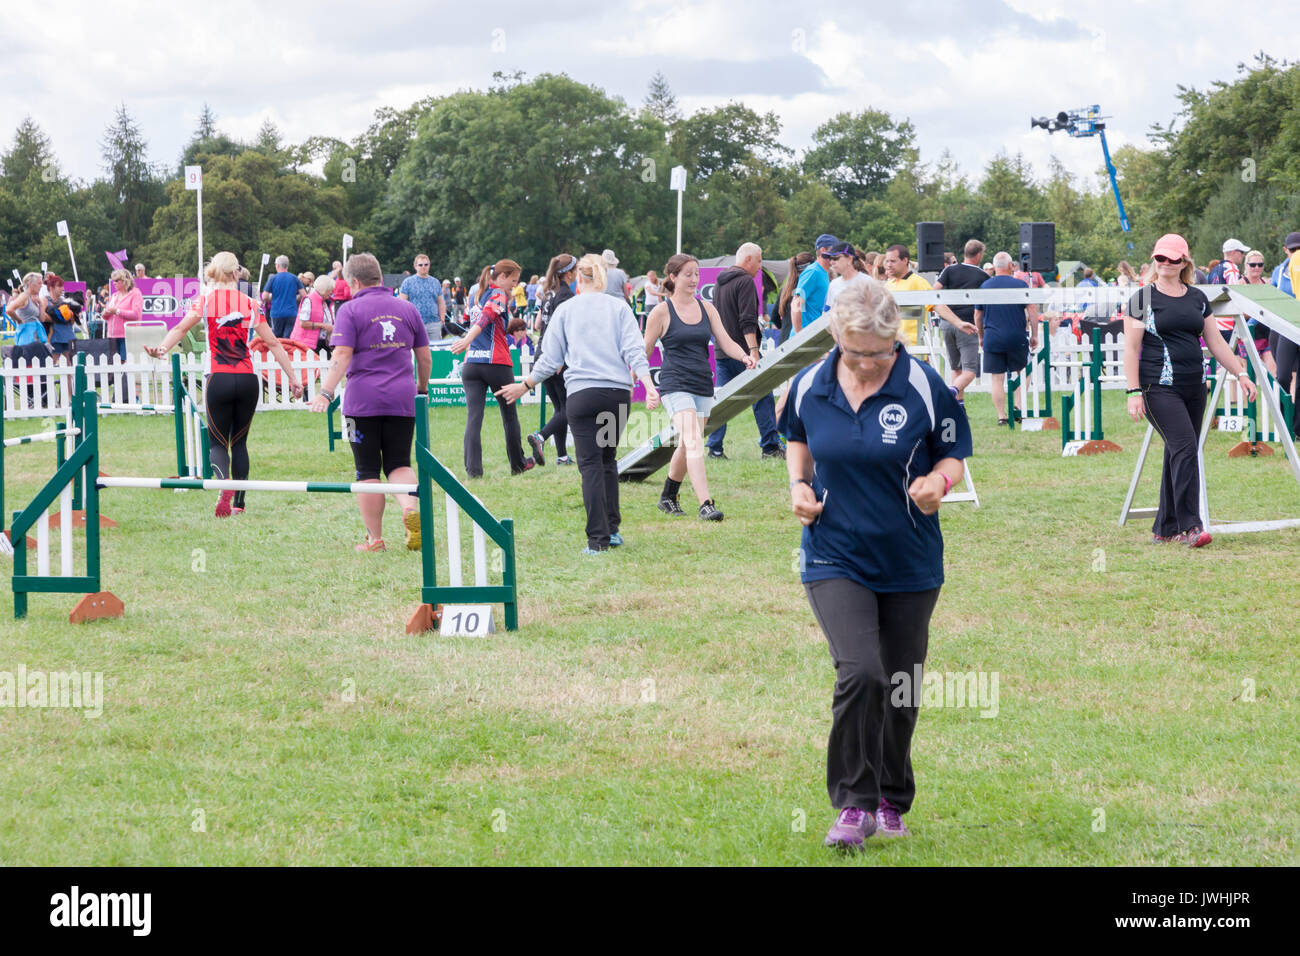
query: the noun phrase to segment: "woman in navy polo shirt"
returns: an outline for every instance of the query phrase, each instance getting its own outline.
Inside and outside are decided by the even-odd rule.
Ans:
[[[910,809],[915,791],[909,753],[919,707],[919,688],[910,682],[927,655],[929,621],[943,581],[942,540],[937,514],[941,499],[964,474],[963,459],[972,454],[968,419],[937,372],[910,356],[896,340],[901,319],[894,299],[879,281],[845,289],[828,316],[836,346],[825,359],[803,370],[793,379],[783,416],[793,510],[802,523],[802,578],[812,610],[826,635],[837,673],[827,764],[828,794],[838,815],[825,844],[856,849],[878,829],[885,835],[906,835],[901,816]],[[914,692],[897,701],[891,698],[891,675],[906,674]]]

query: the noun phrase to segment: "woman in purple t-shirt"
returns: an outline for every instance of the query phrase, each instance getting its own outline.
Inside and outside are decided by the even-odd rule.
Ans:
[[[312,411],[326,412],[345,373],[349,376],[342,410],[355,464],[357,482],[378,482],[381,471],[390,482],[414,484],[417,478],[409,463],[415,422],[414,396],[426,393],[432,363],[425,326],[417,308],[409,302],[395,298],[382,284],[382,272],[375,256],[363,252],[350,257],[345,270],[352,296],[337,314],[331,343],[335,350],[323,386],[310,405]],[[379,494],[358,494],[358,502],[366,530],[366,541],[355,546],[358,551],[384,551],[381,524],[386,500]],[[395,495],[402,509],[407,549],[416,551],[421,546],[418,501],[414,495]],[[412,351],[418,372],[414,381],[411,376]]]

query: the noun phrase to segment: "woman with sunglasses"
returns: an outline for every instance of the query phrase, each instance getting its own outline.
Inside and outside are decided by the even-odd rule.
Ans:
[[[1277,368],[1270,345],[1270,330],[1256,319],[1250,318],[1248,324],[1257,349],[1270,375],[1276,377]],[[1253,285],[1269,285],[1269,280],[1266,271],[1264,255],[1261,251],[1253,249],[1246,254],[1243,263],[1243,273],[1242,284]],[[1247,353],[1244,343],[1238,343],[1238,357],[1246,361]]]
[[[1159,238],[1152,253],[1155,281],[1134,294],[1125,310],[1125,366],[1129,413],[1135,422],[1145,416],[1165,440],[1159,507],[1152,529],[1154,543],[1180,542],[1194,548],[1210,544],[1212,537],[1202,526],[1200,503],[1201,464],[1198,439],[1206,404],[1201,338],[1217,361],[1238,380],[1250,400],[1255,399],[1256,387],[1219,333],[1208,298],[1193,285],[1194,269],[1185,239],[1171,233]]]
[[[928,648],[930,619],[943,583],[943,542],[937,512],[944,494],[961,478],[972,447],[968,418],[936,370],[910,355],[897,340],[901,320],[897,303],[881,283],[869,280],[845,288],[828,317],[835,347],[828,356],[795,376],[783,417],[792,510],[803,526],[800,552],[801,578],[813,612],[827,639],[836,674],[826,768],[828,796],[838,815],[825,840],[826,846],[857,850],[872,833],[901,838],[909,833],[903,820],[916,794],[909,750],[920,706],[918,681]]]

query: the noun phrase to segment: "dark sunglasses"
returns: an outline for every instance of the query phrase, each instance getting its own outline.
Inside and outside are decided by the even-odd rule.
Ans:
[[[1160,264],[1182,264],[1183,260],[1181,257],[1176,259],[1166,257],[1162,255],[1154,255],[1154,261]]]
[[[1247,262],[1246,265],[1253,268],[1262,268],[1265,264],[1262,262]]]

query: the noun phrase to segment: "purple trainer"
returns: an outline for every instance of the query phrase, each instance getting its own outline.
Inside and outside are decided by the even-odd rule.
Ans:
[[[875,817],[868,812],[858,808],[849,807],[841,810],[836,820],[828,832],[825,842],[825,846],[849,849],[858,849],[862,847],[866,839],[876,832],[877,824]]]
[[[886,799],[881,798],[876,815],[876,820],[878,827],[878,832],[885,837],[908,836],[909,832],[902,819],[902,815],[897,807]]]

